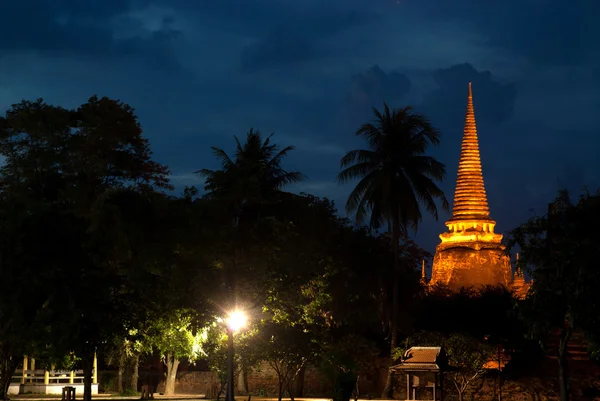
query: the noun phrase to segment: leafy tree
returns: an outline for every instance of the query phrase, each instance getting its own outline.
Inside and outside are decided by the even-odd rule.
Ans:
[[[573,203],[565,190],[550,206],[548,215],[534,217],[512,231],[510,246],[519,246],[521,250],[520,267],[528,269],[534,281],[522,308],[525,322],[529,325],[530,333],[543,344],[547,341],[549,335],[558,334],[559,343],[556,351],[559,369],[559,380],[561,400],[567,401],[569,397],[567,346],[574,332],[579,331],[586,335],[592,344],[597,343],[600,324],[597,311],[600,306],[600,297],[597,289],[600,284],[600,274],[597,264],[600,253],[600,235],[594,230],[589,228],[600,225],[600,196],[586,193],[581,196],[578,202]]]
[[[459,333],[453,333],[449,335],[445,335],[434,332],[421,332],[413,335],[407,341],[408,346],[442,346],[448,357],[448,362],[451,368],[445,375],[454,385],[457,391],[459,401],[463,401],[465,393],[477,378],[481,377],[485,372],[484,366],[493,356],[493,350],[487,345],[467,335]],[[405,349],[399,348],[394,351],[395,357],[400,357],[404,354]]]
[[[220,319],[208,327],[206,342],[203,347],[205,351],[209,369],[217,374],[221,385],[216,398],[219,399],[227,384],[228,364],[227,366],[228,346],[228,338],[227,329]],[[261,361],[257,350],[253,343],[254,337],[257,333],[256,325],[252,324],[234,336],[234,371],[242,375],[248,370],[257,366]]]
[[[206,354],[202,347],[207,335],[206,329],[199,327],[196,321],[196,316],[194,312],[189,310],[180,310],[153,321],[151,326],[145,336],[145,342],[160,353],[162,359],[167,368],[167,374],[165,386],[165,395],[171,395],[175,394],[175,382],[177,372],[181,359],[187,359],[193,362]]]
[[[358,380],[361,375],[365,374],[375,367],[373,363],[379,354],[379,350],[377,346],[360,335],[352,334],[348,334],[326,345],[323,349],[323,357],[320,365],[320,369],[328,378],[332,384],[332,388],[333,392],[332,397],[334,401],[347,401],[350,399],[352,392],[356,392],[354,398],[358,398],[359,385]]]
[[[353,389],[352,378],[358,373],[354,366],[353,356],[346,353],[347,342],[351,339],[357,344],[369,344],[378,348],[382,336],[381,323],[387,321],[384,317],[389,309],[388,300],[383,294],[391,289],[389,277],[393,260],[388,236],[373,236],[368,230],[354,227],[345,219],[339,218],[332,203],[327,200],[305,195],[288,197],[270,210],[281,223],[269,244],[275,267],[265,281],[265,290],[268,295],[264,302],[264,308],[274,323],[303,328],[311,334],[315,344],[322,348],[321,356],[332,354],[332,358],[321,362],[331,381],[333,394],[341,395],[338,379],[345,378]],[[402,247],[402,261],[415,265],[422,255],[415,247]],[[296,396],[302,396],[302,368],[296,381]],[[406,281],[418,286],[418,278],[415,271],[408,273]],[[337,361],[341,352],[345,362]],[[413,251],[420,255],[416,260]],[[298,287],[298,292],[289,290]]]
[[[51,292],[47,282],[53,273],[53,269],[58,267],[65,259],[60,241],[64,238],[62,229],[54,230],[50,222],[60,219],[53,210],[36,210],[26,207],[23,203],[1,196],[0,201],[0,277],[2,277],[2,290],[0,290],[0,399],[7,399],[10,382],[17,366],[23,355],[31,355],[35,352],[40,353],[45,350],[44,337],[46,333],[43,316],[50,299]]]
[[[152,349],[143,341],[143,337],[138,329],[129,329],[126,334],[120,333],[114,336],[113,340],[105,349],[106,354],[105,359],[109,365],[117,366],[117,389],[120,394],[124,394],[130,392],[137,392],[139,376],[139,359],[142,353],[151,353]],[[125,387],[123,380],[127,367],[131,368],[130,382],[128,388]]]
[[[123,329],[122,322],[132,321],[138,305],[134,300],[139,299],[141,286],[133,286],[136,277],[148,268],[147,264],[134,264],[123,250],[128,247],[127,236],[117,230],[123,217],[112,202],[116,189],[124,188],[139,194],[151,192],[152,188],[169,188],[166,168],[152,161],[148,141],[144,139],[136,117],[129,106],[107,98],[93,97],[75,111],[48,105],[41,100],[34,102],[24,101],[11,107],[0,121],[0,152],[6,159],[0,170],[1,194],[8,204],[22,204],[25,224],[43,222],[49,236],[34,243],[35,234],[23,241],[20,249],[37,263],[30,273],[43,277],[45,288],[40,293],[42,305],[32,310],[40,310],[41,333],[38,337],[51,342],[53,347],[66,353],[73,351],[81,357],[85,379],[84,400],[91,399],[92,356],[99,346]],[[5,354],[17,355],[22,351],[14,347]],[[54,248],[45,250],[38,246],[45,241]],[[18,261],[7,261],[3,268],[7,269]],[[6,258],[15,256],[7,252]]]
[[[291,385],[297,377],[302,368],[308,363],[316,358],[319,348],[317,344],[313,339],[315,333],[309,333],[302,327],[298,325],[290,326],[276,323],[271,321],[266,321],[259,329],[258,333],[253,339],[254,347],[258,356],[263,360],[267,362],[276,373],[278,378],[278,400],[281,401],[286,391],[294,400],[294,393]]]
[[[370,148],[350,151],[340,160],[343,171],[338,174],[338,182],[343,183],[357,179],[361,179],[349,196],[346,206],[347,213],[355,213],[357,222],[361,223],[368,218],[372,229],[377,229],[387,222],[391,227],[393,252],[395,256],[392,296],[391,331],[391,350],[397,347],[400,294],[399,282],[400,278],[399,242],[402,235],[406,238],[409,227],[416,229],[422,218],[422,206],[437,219],[438,211],[435,199],[441,200],[444,209],[448,209],[448,201],[435,182],[443,180],[445,173],[445,166],[434,158],[425,154],[430,145],[438,145],[440,135],[425,116],[413,112],[410,107],[391,110],[385,103],[383,114],[374,108],[375,121],[363,125],[354,134],[366,140]],[[391,372],[388,376],[383,398],[388,398],[391,394]]]

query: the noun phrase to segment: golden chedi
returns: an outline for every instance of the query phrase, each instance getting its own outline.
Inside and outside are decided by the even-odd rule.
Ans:
[[[509,257],[505,252],[505,248],[501,243],[502,235],[494,232],[496,222],[491,219],[482,172],[471,85],[469,82],[468,99],[463,139],[455,193],[452,217],[445,223],[449,231],[440,235],[441,243],[437,246],[433,264],[430,285],[441,284],[456,289],[464,287],[501,284],[507,286],[512,284],[512,270]]]

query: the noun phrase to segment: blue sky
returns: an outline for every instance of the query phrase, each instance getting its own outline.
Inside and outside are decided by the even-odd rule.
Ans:
[[[381,107],[385,99],[392,107],[410,105],[429,116],[442,133],[442,144],[432,152],[447,165],[447,177],[442,186],[452,200],[458,162],[468,82],[472,80],[484,174],[492,215],[500,232],[509,230],[535,213],[541,214],[560,187],[579,192],[586,184],[595,189],[600,181],[600,28],[596,22],[600,14],[599,0],[517,0],[495,1],[463,0],[92,0],[7,0],[0,2],[0,111],[19,100],[42,97],[48,102],[69,107],[83,103],[93,94],[118,98],[135,108],[157,159],[171,168],[175,186],[204,184],[192,171],[217,167],[209,148],[213,145],[233,149],[233,135],[243,136],[252,127],[266,134],[274,131],[277,144],[297,146],[284,165],[290,170],[301,170],[309,179],[291,189],[333,198],[342,212],[350,187],[335,184],[340,157],[349,150],[363,145],[352,135],[359,125],[369,119],[371,106]],[[443,213],[438,222],[426,218],[416,235],[418,243],[433,252],[449,215]]]

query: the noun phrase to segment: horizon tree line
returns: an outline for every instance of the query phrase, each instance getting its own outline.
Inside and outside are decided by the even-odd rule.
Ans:
[[[4,288],[0,293],[0,394],[5,397],[19,354],[36,353],[52,364],[75,352],[83,367],[85,379],[84,400],[91,400],[91,363],[94,352],[110,343],[118,350],[114,359],[121,369],[124,354],[138,366],[141,355],[159,353],[167,366],[167,391],[172,393],[179,360],[205,357],[216,372],[222,371],[223,331],[216,318],[240,305],[255,315],[255,323],[239,341],[240,355],[236,363],[243,374],[263,359],[279,369],[279,398],[296,393],[291,384],[301,377],[308,363],[319,363],[330,376],[336,397],[348,400],[348,386],[364,366],[361,355],[398,354],[400,336],[407,339],[418,326],[399,324],[410,320],[420,289],[415,267],[427,254],[409,239],[409,229],[417,230],[425,212],[438,218],[438,202],[444,210],[449,204],[438,184],[445,176],[445,166],[427,153],[430,147],[440,145],[440,134],[424,116],[407,107],[391,110],[386,103],[382,112],[373,109],[374,119],[354,132],[366,141],[366,148],[350,151],[342,159],[338,182],[358,181],[346,204],[347,213],[354,216],[354,224],[340,217],[329,200],[284,192],[285,187],[306,178],[299,172],[286,171],[282,163],[293,147],[281,147],[251,128],[243,143],[235,136],[235,154],[212,147],[221,169],[196,171],[205,181],[206,195],[198,197],[195,188],[186,188],[180,198],[164,193],[172,188],[167,167],[152,161],[150,147],[131,107],[118,101],[94,96],[73,111],[38,101],[14,104],[0,120],[0,152],[6,159],[0,170],[0,266]],[[522,260],[551,268],[551,261],[535,255],[548,255],[549,249],[525,240],[533,231],[522,228],[513,235],[522,247]],[[483,348],[448,331],[457,344],[473,344],[473,352],[482,352]],[[26,276],[31,295],[8,290],[21,287]],[[593,316],[583,315],[586,323],[580,327],[587,332],[594,326]],[[389,373],[383,396],[391,396],[393,376]],[[561,379],[561,395],[568,397],[568,385]],[[357,295],[347,300],[348,284]],[[365,329],[367,323],[382,330]],[[585,300],[596,299],[590,292]]]

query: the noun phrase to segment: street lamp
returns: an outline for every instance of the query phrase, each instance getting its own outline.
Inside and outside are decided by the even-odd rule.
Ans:
[[[226,322],[228,341],[228,357],[227,361],[228,369],[228,375],[227,386],[226,401],[235,401],[234,396],[234,333],[246,326],[247,318],[243,311],[236,310],[229,313]]]

